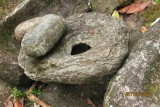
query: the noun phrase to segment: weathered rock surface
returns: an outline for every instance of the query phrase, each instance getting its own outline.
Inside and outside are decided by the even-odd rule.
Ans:
[[[90,0],[91,2],[91,4],[93,11],[103,13],[107,13],[105,14],[110,15],[116,7],[120,6],[121,3],[120,0]]]
[[[9,14],[4,19],[0,21],[0,78],[4,79],[3,80],[8,82],[12,84],[13,85],[17,85],[25,83],[26,84],[25,80],[29,81],[24,75],[23,70],[18,66],[17,61],[17,56],[18,58],[20,44],[16,41],[13,34],[15,29],[17,25],[24,21],[25,21],[34,17],[39,17],[43,16],[47,14],[57,14],[61,15],[65,17],[69,16],[77,12],[81,12],[79,13],[86,11],[87,7],[87,1],[85,0],[66,0],[62,2],[61,0],[53,0],[55,1],[47,0],[23,0],[21,4],[20,4]]]
[[[17,59],[19,51],[17,44],[14,43],[15,41],[12,34],[14,31],[12,30],[16,28],[14,27],[17,26],[17,23],[21,23],[20,22],[25,20],[31,16],[31,12],[30,12],[33,8],[34,6],[38,4],[37,0],[24,0],[23,3],[17,6],[12,13],[11,13],[6,17],[2,20],[0,22],[0,79],[1,79],[6,82],[13,85],[25,85],[30,81],[25,75],[22,69],[18,66]]]
[[[104,101],[104,107],[159,107],[160,105],[159,100],[160,102],[160,93],[158,90],[160,89],[159,85],[160,81],[160,78],[157,78],[160,76],[159,71],[156,66],[159,66],[160,48],[160,29],[159,31],[160,25],[160,20],[154,27],[150,27],[150,29],[145,33],[143,38],[139,40],[133,48],[127,59],[127,60],[123,67],[119,70],[117,75],[112,79],[107,90],[106,95]],[[157,70],[154,69],[156,68]]]
[[[87,99],[90,98],[94,103],[94,104],[98,106],[98,107],[103,104],[103,100],[105,91],[105,87],[107,86],[107,81],[109,82],[110,78],[108,76],[108,80],[104,82],[103,81],[100,83],[87,84],[83,85],[79,85],[57,84],[50,84],[46,87],[45,88],[42,92],[41,99],[53,107],[92,107],[90,106],[92,105],[87,103]]]
[[[72,16],[67,19],[68,23],[68,28],[67,33],[63,39],[56,45],[50,53],[41,58],[36,58],[28,57],[22,48],[19,57],[19,65],[25,70],[25,74],[35,81],[49,82],[67,83],[74,84],[80,84],[86,82],[92,81],[96,81],[106,75],[111,74],[117,71],[117,70],[121,65],[128,52],[128,33],[126,31],[123,21],[117,20],[111,17],[101,14],[95,13],[90,13],[86,14],[77,14]]]
[[[2,30],[7,29],[5,28],[9,26],[12,27],[16,27],[18,23],[22,23],[20,22],[24,21],[29,18],[34,16],[33,13],[37,14],[35,13],[38,12],[39,9],[37,8],[38,4],[40,7],[40,4],[44,1],[42,0],[25,0],[23,1],[10,13],[0,21],[0,31],[4,31]]]
[[[4,100],[5,102],[6,100],[9,96],[11,93],[10,94],[11,88],[11,86],[5,82],[1,80],[0,81],[0,107],[3,107]]]
[[[83,95],[82,97],[81,95],[82,93],[76,90],[73,90],[76,88],[72,86],[59,85],[53,84],[54,85],[50,85],[45,88],[42,92],[42,94],[41,99],[53,107],[90,107],[90,105],[86,105],[88,104],[84,101],[86,100]]]
[[[59,0],[49,1],[51,0],[46,0],[41,7],[41,11],[37,14],[41,14],[40,15],[45,13],[46,14],[52,13],[60,15],[64,17],[67,17],[72,15],[76,13],[83,13],[89,11],[88,4],[88,0],[62,0],[64,1]]]
[[[5,51],[1,50],[3,48],[5,49],[4,47],[2,47],[0,50],[0,79],[2,79],[4,81],[10,83],[8,84],[17,85],[25,85],[31,82],[32,81],[28,79],[30,78],[26,78],[28,77],[24,74],[24,70],[20,67],[19,66],[17,60],[17,56],[15,50],[10,50],[10,48],[7,48],[6,50],[8,51]]]
[[[87,5],[88,1],[86,0],[63,0],[65,1],[57,0],[52,1],[48,0],[23,0],[21,4],[20,4],[9,14],[2,20],[0,22],[0,31],[1,31],[7,27],[5,26],[13,26],[15,28],[17,25],[18,24],[30,18],[41,16],[43,16],[47,14],[55,14],[60,15],[66,17],[71,15],[75,13],[80,13],[88,11],[88,7]]]
[[[42,17],[38,17],[31,19],[24,22],[23,22],[16,27],[15,32],[15,37],[17,41],[21,42],[22,39],[27,32],[28,31],[32,29],[40,22],[41,18]]]
[[[39,57],[44,55],[54,47],[54,46],[60,38],[64,32],[66,27],[66,24],[63,18],[63,17],[57,15],[51,14],[50,14],[41,18],[41,23],[40,23],[32,29],[27,32],[22,40],[21,45],[22,48],[25,53],[29,56],[35,57]]]

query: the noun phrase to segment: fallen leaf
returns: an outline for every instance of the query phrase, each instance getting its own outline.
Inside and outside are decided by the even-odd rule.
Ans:
[[[13,102],[10,100],[6,100],[4,103],[4,107],[13,107]]]
[[[92,101],[90,98],[87,98],[86,103],[92,106],[93,107],[97,107]]]
[[[140,30],[142,33],[142,34],[146,32],[147,30],[148,29],[144,26],[141,26]]]
[[[148,1],[140,3],[134,3],[123,8],[119,10],[120,13],[124,13],[129,14],[135,13],[143,11],[146,7],[148,7],[151,2],[151,0]]]
[[[21,104],[20,100],[16,100],[15,102],[14,100],[14,107],[23,107],[22,102]]]
[[[10,95],[4,103],[4,107],[13,107],[12,96]]]
[[[112,12],[112,17],[119,18],[120,18],[120,16],[117,10],[114,10],[113,14]]]

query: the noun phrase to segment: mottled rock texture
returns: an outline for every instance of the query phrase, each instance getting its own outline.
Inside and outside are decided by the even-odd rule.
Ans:
[[[22,23],[22,22],[35,17],[41,17],[47,14],[57,14],[66,17],[78,12],[79,13],[86,11],[87,7],[87,0],[63,0],[65,1],[57,0],[23,0],[21,4],[20,4],[9,14],[4,19],[0,21],[0,78],[7,82],[12,84],[13,85],[21,85],[26,84],[25,80],[29,81],[24,74],[23,70],[18,66],[17,59],[19,53],[20,45],[15,39],[14,32],[15,29],[18,24]]]
[[[63,84],[53,84],[53,83],[48,85],[48,86],[43,89],[42,93],[43,94],[39,97],[48,104],[49,104],[53,107],[91,107],[91,104],[87,103],[87,99],[91,99],[94,104],[98,106],[102,107],[103,103],[104,95],[106,88],[107,84],[108,86],[109,81],[113,75],[110,75],[106,77],[100,82],[96,82],[88,84],[77,85]]]
[[[59,107],[64,107],[62,106],[67,107],[90,107],[90,105],[86,105],[88,104],[84,101],[87,99],[83,98],[85,97],[80,95],[82,94],[79,90],[79,92],[75,90],[74,91],[75,87],[71,86],[60,85],[52,84],[54,85],[50,85],[46,87],[43,91],[42,97],[43,101],[47,102],[49,104],[54,107],[54,106]],[[71,88],[73,89],[70,89]]]
[[[29,78],[24,74],[24,70],[20,67],[19,67],[17,63],[13,61],[13,59],[5,57],[3,54],[4,53],[1,53],[0,58],[1,59],[0,64],[0,78],[6,82],[7,82],[12,85],[25,85],[31,82],[31,80],[29,80]],[[11,62],[11,63],[9,62],[10,60]],[[4,56],[1,56],[2,55]]]
[[[104,107],[159,107],[160,105],[159,100],[160,102],[160,95],[158,90],[160,89],[159,85],[160,83],[159,75],[159,71],[156,66],[160,65],[159,64],[158,60],[160,56],[160,29],[159,31],[160,25],[160,20],[157,24],[152,27],[145,33],[143,38],[138,41],[131,51],[128,58],[123,67],[119,70],[117,75],[112,79],[107,90],[106,95],[104,101]],[[133,94],[129,95],[128,92]]]
[[[100,79],[104,76],[110,74],[115,73],[119,67],[120,67],[128,52],[128,38],[129,34],[125,28],[123,21],[114,19],[112,17],[97,13],[90,13],[86,14],[77,14],[72,16],[67,19],[68,28],[61,41],[55,46],[51,52],[43,57],[39,58],[28,57],[22,47],[19,57],[19,65],[25,70],[25,74],[32,79],[37,81],[48,82],[67,83],[74,84],[79,84],[87,82],[96,81]]]
[[[29,56],[35,57],[39,57],[44,55],[51,50],[58,41],[64,32],[66,27],[66,24],[63,18],[63,17],[57,15],[51,14],[50,14],[41,18],[40,23],[36,26],[27,32],[22,40],[21,45],[21,47],[25,53]]]
[[[108,14],[106,15],[111,15],[111,14],[116,7],[119,6],[120,6],[121,3],[120,0],[90,0],[91,2],[91,4],[93,11]]]
[[[72,85],[65,85],[55,84],[51,84],[45,88],[42,92],[41,100],[42,99],[47,103],[54,107],[54,106],[59,107],[88,107],[92,106],[86,103],[87,98],[88,98],[86,94],[83,93],[82,88],[79,87],[75,85],[76,86]],[[93,91],[88,89],[84,91],[89,91],[87,92],[92,93],[92,96],[94,96],[93,92],[91,92]]]
[[[22,39],[27,32],[28,31],[34,28],[40,21],[40,19],[43,17],[37,17],[32,19],[31,19],[23,22],[16,27],[15,32],[15,37],[17,41],[21,42]]]
[[[13,34],[14,30],[18,23],[25,20],[31,16],[31,11],[35,5],[37,6],[41,0],[39,0],[39,2],[36,0],[25,0],[19,5],[9,14],[4,19],[0,21],[0,79],[4,80],[4,81],[9,83],[13,85],[25,85],[30,81],[25,75],[22,69],[18,66],[17,59],[19,52],[19,48],[18,50],[19,45],[15,42],[14,36]]]
[[[1,80],[0,81],[0,107],[3,107],[4,100],[5,102],[6,100],[9,96],[11,94],[10,90],[11,92],[11,86],[7,83]]]

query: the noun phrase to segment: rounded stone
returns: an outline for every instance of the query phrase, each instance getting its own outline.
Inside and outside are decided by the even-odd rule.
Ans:
[[[28,31],[31,29],[33,29],[40,21],[41,17],[37,17],[32,19],[31,19],[23,22],[18,25],[15,30],[15,37],[18,42],[21,42],[22,39],[27,32]]]
[[[32,29],[27,32],[22,40],[21,45],[23,49],[28,56],[37,57],[43,56],[44,55],[52,49],[62,35],[65,30],[66,23],[65,22],[63,17],[57,15],[51,14],[50,14],[41,18],[40,23]]]
[[[86,13],[82,14],[76,14],[72,16],[67,19],[67,29],[66,33],[62,39],[53,49],[50,53],[46,55],[42,58],[35,58],[25,56],[25,52],[22,48],[19,57],[19,65],[24,68],[26,75],[30,78],[37,81],[48,82],[66,83],[73,84],[79,84],[96,81],[100,80],[103,76],[109,75],[116,72],[119,68],[128,53],[128,34],[126,31],[123,21],[116,19],[112,17],[97,13]]]

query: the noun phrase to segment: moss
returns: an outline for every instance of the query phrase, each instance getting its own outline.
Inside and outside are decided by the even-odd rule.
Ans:
[[[150,72],[149,72],[145,78],[144,86],[145,90],[148,90],[146,91],[150,93],[152,97],[158,97],[158,92],[160,88],[159,87],[159,83],[156,82],[155,84],[155,81],[153,79],[156,74],[157,70],[154,68],[152,68]]]
[[[0,20],[1,20],[14,9],[14,8],[20,1],[21,0],[14,2],[16,1],[10,0],[0,0]],[[13,31],[13,28],[12,23],[11,25],[7,25],[5,28],[5,30],[1,31],[0,34],[0,47],[2,50],[2,46],[3,48],[7,46],[10,39],[11,39],[11,35]]]
[[[14,9],[17,5],[18,4],[22,1],[24,0],[0,0],[0,20]]]
[[[0,36],[0,50],[13,50],[12,47],[13,46],[10,46],[11,41],[12,41],[13,27],[11,24],[10,26],[6,26],[5,29],[0,32],[1,33]]]
[[[139,17],[141,19],[144,21],[144,26],[148,26],[155,20],[160,16],[160,3],[156,3],[158,4],[152,5],[142,12]]]
[[[11,31],[7,29],[4,31],[3,30],[0,36],[0,43],[1,45],[6,44],[9,40],[11,36]]]
[[[150,93],[153,98],[158,98],[159,100],[159,96],[158,96],[160,92],[159,93],[160,87],[160,78],[159,80],[160,76],[160,71],[159,73],[160,69],[160,66],[159,68],[160,62],[160,56],[159,56],[152,65],[152,69],[151,67],[150,72],[149,70],[145,76],[144,85],[144,89]]]

